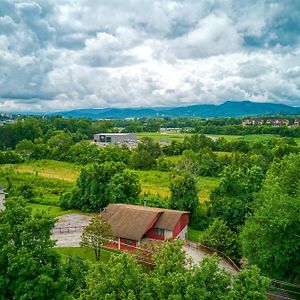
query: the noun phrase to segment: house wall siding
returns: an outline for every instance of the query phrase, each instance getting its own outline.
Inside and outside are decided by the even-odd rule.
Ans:
[[[126,245],[126,240],[128,240],[130,239],[120,238],[116,238],[115,241],[117,242],[113,243],[109,243],[104,246],[114,249],[124,250],[129,251],[134,251],[137,246],[137,241],[133,240],[130,240],[131,241],[131,245]]]
[[[136,250],[135,249],[137,246],[137,241],[133,240],[129,240],[131,241],[131,244],[129,245],[125,245],[127,240],[128,240],[130,239],[120,238],[120,249],[130,251]]]
[[[157,235],[155,232],[154,228],[150,228],[146,233],[146,237],[153,239],[160,240],[164,240],[164,238],[165,240],[164,235]]]
[[[178,236],[184,228],[188,225],[189,219],[189,215],[187,214],[183,214],[176,225],[173,231],[173,238],[177,238]]]

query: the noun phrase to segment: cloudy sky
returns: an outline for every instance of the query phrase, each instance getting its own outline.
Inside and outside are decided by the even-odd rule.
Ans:
[[[204,103],[221,103],[227,100],[239,100],[246,99],[259,102],[272,102],[300,106],[300,1],[292,0],[266,1],[214,0],[159,0],[46,0],[26,1],[0,0],[0,111],[54,111],[90,107],[94,108],[111,107],[170,106]]]

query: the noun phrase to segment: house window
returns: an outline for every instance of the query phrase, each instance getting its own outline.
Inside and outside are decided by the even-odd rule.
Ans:
[[[131,240],[130,239],[126,239],[125,244],[128,246],[132,245],[131,244]]]
[[[155,235],[164,236],[164,229],[160,228],[154,228],[154,231]]]
[[[101,143],[102,142],[106,142],[105,141],[106,136],[104,135],[100,135],[99,139]]]
[[[106,137],[106,142],[110,142],[109,143],[112,141],[111,137]]]

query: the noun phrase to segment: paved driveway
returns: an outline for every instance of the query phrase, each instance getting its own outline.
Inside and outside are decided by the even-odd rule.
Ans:
[[[187,257],[190,258],[195,265],[199,265],[199,264],[203,259],[206,255],[211,255],[202,250],[196,249],[187,245],[184,245],[183,248],[185,252]],[[237,270],[227,261],[223,258],[221,258],[220,261],[219,266],[232,274],[237,274]]]
[[[71,214],[65,215],[59,217],[52,231],[51,239],[56,241],[56,247],[79,247],[80,245],[82,232],[84,227],[87,226],[91,219],[91,217],[86,215],[76,214]]]

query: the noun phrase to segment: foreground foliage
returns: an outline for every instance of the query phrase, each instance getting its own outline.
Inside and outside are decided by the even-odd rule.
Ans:
[[[125,253],[118,255],[112,256],[107,265],[95,265],[89,274],[86,279],[86,287],[81,295],[81,299],[91,300],[98,299],[162,299],[197,299],[201,300],[258,299],[266,299],[264,294],[269,284],[269,280],[259,274],[259,270],[255,267],[243,270],[234,278],[224,271],[219,269],[218,262],[218,258],[214,256],[205,258],[199,267],[194,267],[186,268],[185,256],[183,252],[181,243],[169,243],[164,244],[154,256],[155,265],[154,269],[144,273],[133,257]]]
[[[300,166],[300,155],[290,155],[281,161],[274,163],[267,175],[267,178],[260,193],[259,193],[255,202],[254,214],[248,218],[242,232],[241,237],[243,252],[250,262],[258,265],[264,273],[274,278],[295,280],[300,278],[300,238],[300,178],[299,174]]]
[[[0,299],[61,299],[65,297],[62,277],[63,275],[59,257],[51,248],[55,245],[50,239],[50,231],[54,223],[54,219],[46,215],[39,214],[32,216],[32,215],[24,200],[11,198],[6,201],[6,210],[0,213]]]

